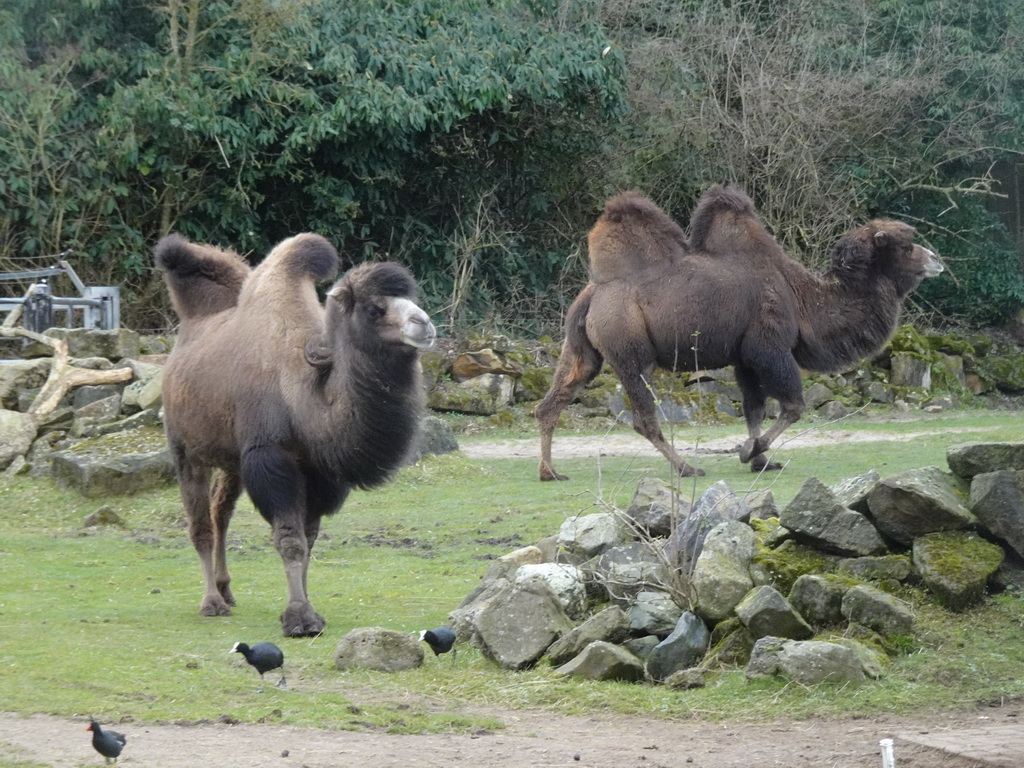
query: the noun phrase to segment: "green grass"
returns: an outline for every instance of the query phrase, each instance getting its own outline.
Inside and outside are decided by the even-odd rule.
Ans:
[[[1014,595],[1000,595],[967,615],[953,616],[908,593],[919,609],[914,649],[893,662],[884,680],[856,685],[806,688],[778,681],[747,682],[739,670],[712,673],[702,691],[675,692],[662,687],[557,679],[546,666],[520,673],[503,672],[470,647],[461,650],[456,664],[429,655],[421,669],[394,674],[334,670],[332,653],[339,638],[353,627],[378,626],[410,632],[444,623],[448,613],[475,586],[493,558],[556,532],[567,516],[593,511],[603,503],[626,507],[641,476],[668,476],[660,459],[569,459],[557,465],[573,479],[567,484],[539,483],[534,459],[472,460],[462,454],[431,458],[405,470],[386,489],[354,493],[340,514],[326,522],[310,573],[310,595],[329,626],[317,639],[283,639],[278,620],[286,592],[280,560],[269,542],[269,528],[244,499],[232,526],[229,558],[238,605],[232,617],[206,618],[196,614],[202,587],[198,563],[187,536],[175,487],[123,498],[86,499],[54,487],[48,479],[0,477],[0,709],[21,714],[94,715],[104,721],[193,721],[228,716],[239,720],[341,728],[381,727],[395,732],[465,730],[500,726],[487,712],[491,707],[542,708],[565,713],[623,712],[662,717],[752,718],[931,711],[1024,696],[1024,643],[1019,642],[1024,603]],[[781,506],[810,475],[829,483],[875,467],[883,476],[926,465],[944,466],[947,445],[972,440],[1017,440],[1024,432],[1024,415],[1012,412],[971,411],[907,421],[855,420],[814,429],[839,434],[835,446],[782,450],[778,458],[790,462],[785,471],[758,479],[732,455],[701,460],[709,476],[682,483],[695,494],[724,478],[735,490],[770,487]],[[256,692],[258,677],[237,654],[228,654],[235,641],[273,640],[285,650],[289,689]],[[905,433],[938,432],[903,442],[842,442],[841,433],[852,427]],[[105,502],[125,520],[125,528],[83,529],[81,519]],[[740,434],[739,426],[677,430],[676,442]],[[522,427],[459,438],[462,443],[520,436]]]

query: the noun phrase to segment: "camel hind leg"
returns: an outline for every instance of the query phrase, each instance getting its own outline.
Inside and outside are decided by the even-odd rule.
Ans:
[[[213,525],[214,559],[214,576],[217,589],[227,606],[236,606],[230,586],[231,578],[227,567],[226,548],[227,530],[234,513],[236,503],[242,489],[239,475],[235,473],[220,471],[215,476],[210,495],[211,500],[210,515]]]
[[[199,557],[204,583],[204,590],[199,613],[206,616],[226,616],[231,614],[230,604],[226,601],[218,585],[218,573],[215,553],[218,538],[211,513],[210,469],[191,462],[179,456],[176,466],[180,490],[188,521],[189,536]]]
[[[600,371],[603,361],[602,355],[591,343],[587,337],[585,327],[586,317],[594,287],[588,284],[569,308],[566,318],[566,338],[548,391],[533,413],[538,422],[541,439],[539,477],[541,481],[568,480],[567,476],[559,474],[554,468],[552,461],[552,439],[560,415],[575,399],[584,386],[594,379]]]

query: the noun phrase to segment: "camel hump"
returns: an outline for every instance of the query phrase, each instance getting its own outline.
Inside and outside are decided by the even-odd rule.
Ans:
[[[282,276],[294,279],[304,277],[317,281],[333,277],[339,269],[339,257],[336,249],[322,236],[312,233],[302,233],[281,241],[274,247],[260,267],[266,271],[283,273]]]
[[[751,199],[741,188],[727,183],[716,184],[707,189],[698,201],[690,220],[690,244],[693,249],[703,251],[712,250],[717,228],[721,225],[723,215],[733,220],[739,218],[757,221],[757,214]]]
[[[589,254],[593,281],[600,282],[628,278],[639,270],[658,264],[672,263],[683,255],[688,249],[685,233],[679,225],[650,199],[636,192],[627,192],[615,196],[606,201],[604,210],[588,237]]]
[[[177,315],[183,320],[215,314],[236,305],[242,284],[251,271],[247,263],[236,253],[209,245],[192,243],[180,234],[174,233],[163,237],[157,244],[154,254],[157,268],[163,272]]]

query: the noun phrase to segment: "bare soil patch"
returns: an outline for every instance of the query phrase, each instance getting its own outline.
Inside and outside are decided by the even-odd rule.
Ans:
[[[956,734],[986,724],[1013,724],[1020,708],[1011,706],[922,719],[881,718],[708,724],[695,720],[669,721],[622,716],[570,717],[541,712],[494,712],[506,727],[500,730],[465,733],[401,735],[370,731],[338,731],[258,724],[201,723],[182,725],[127,723],[112,726],[129,739],[118,765],[163,768],[190,766],[230,766],[234,768],[339,768],[346,766],[544,768],[551,766],[579,766],[583,768],[769,768],[877,768],[881,763],[879,740],[893,737],[898,768],[976,768],[1019,765],[1024,751],[1009,754],[1012,762],[976,760],[921,744],[933,734],[937,741],[960,743]],[[58,768],[101,764],[84,730],[87,720],[38,715],[25,718],[5,714],[0,720],[0,759],[31,761]]]

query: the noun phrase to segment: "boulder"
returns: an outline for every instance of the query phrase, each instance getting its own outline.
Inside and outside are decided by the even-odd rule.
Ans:
[[[892,355],[889,382],[892,387],[908,387],[929,389],[931,385],[931,363],[927,360],[909,353],[897,353]]]
[[[489,348],[460,353],[451,362],[451,374],[453,379],[458,382],[463,382],[473,378],[489,374],[497,374],[517,377],[523,374],[522,367],[508,360],[507,356]]]
[[[911,581],[915,578],[916,574],[911,560],[905,555],[885,555],[876,557],[847,558],[838,561],[836,565],[837,572],[855,577],[862,580],[881,581],[891,580],[903,583]]]
[[[649,537],[665,537],[669,535],[678,521],[685,519],[690,511],[690,503],[680,497],[677,487],[657,478],[642,478],[638,484],[636,491],[626,514],[638,531]]]
[[[735,494],[725,481],[719,481],[708,487],[694,504],[686,518],[675,529],[666,541],[665,550],[668,562],[685,574],[690,574],[701,553],[706,536],[715,526],[728,521],[748,521],[750,517],[750,510],[743,499]]]
[[[782,594],[771,586],[759,586],[750,591],[736,607],[736,615],[755,638],[770,636],[798,639],[810,638],[814,632],[807,623],[793,608]]]
[[[43,386],[50,372],[52,361],[48,357],[30,360],[6,360],[0,361],[0,408],[12,410],[22,410],[19,400],[21,393],[31,390],[37,390]]]
[[[335,667],[340,670],[358,668],[386,672],[394,672],[416,668],[423,664],[424,652],[421,643],[412,635],[392,630],[375,627],[353,629],[340,639],[334,653]]]
[[[406,464],[415,464],[427,455],[439,455],[455,452],[459,450],[458,442],[452,429],[446,422],[436,416],[426,415],[421,419],[419,431],[406,459]]]
[[[638,593],[628,610],[631,631],[635,634],[645,634],[656,635],[663,638],[669,635],[675,629],[683,610],[677,605],[669,594],[659,591],[643,591]]]
[[[510,581],[505,578],[494,578],[483,581],[453,610],[449,613],[448,622],[460,641],[473,638],[475,633],[475,623],[478,615],[498,596],[504,593],[511,585]]]
[[[836,500],[841,506],[863,514],[868,514],[869,510],[867,502],[868,496],[880,479],[879,473],[873,469],[865,473],[847,478],[833,485],[829,488]]]
[[[643,663],[623,647],[603,641],[597,641],[590,644],[576,657],[554,670],[555,676],[570,676],[593,680],[612,680],[626,682],[636,682],[644,679],[644,668]]]
[[[1018,555],[1024,556],[1024,470],[998,470],[975,475],[971,483],[969,497],[969,506],[971,511],[988,531],[1003,541]]]
[[[735,521],[720,524],[710,531],[705,540],[702,551],[695,565],[691,582],[696,597],[695,608],[699,615],[710,621],[715,622],[732,615],[734,609],[754,585],[750,573],[750,564],[755,550],[756,538],[753,530],[747,524]]]
[[[135,430],[129,433],[116,433],[81,442],[51,455],[51,475],[58,485],[87,497],[130,494],[162,486],[174,481],[175,474],[169,450],[161,430],[151,428]]]
[[[864,680],[866,676],[862,665],[856,653],[848,646],[822,641],[796,641],[773,637],[765,637],[758,640],[754,647],[745,673],[749,680],[777,675],[804,685],[813,685],[826,682],[835,683]]]
[[[695,666],[704,656],[708,649],[710,634],[703,621],[690,611],[684,611],[672,632],[652,650],[645,664],[647,675],[650,679],[657,681],[664,680],[674,673]]]
[[[901,473],[881,480],[868,496],[868,506],[876,527],[885,535],[908,547],[919,536],[944,530],[964,529],[973,525],[977,520],[967,507],[967,491],[961,481],[935,467],[926,467]]]
[[[31,415],[15,411],[0,409],[0,470],[6,469],[16,459],[27,453],[30,449],[37,433],[37,423],[35,418]]]
[[[792,501],[786,506],[779,519],[782,526],[789,530],[798,539],[826,552],[849,556],[875,555],[885,553],[887,549],[878,532],[865,516],[843,506],[837,499],[833,492],[816,478],[812,477],[807,479]]]
[[[971,443],[952,445],[947,448],[946,455],[947,463],[952,472],[961,477],[970,478],[980,474],[1004,470],[1024,470],[1024,442],[999,442],[993,443],[971,442]]]
[[[710,648],[701,664],[701,668],[720,667],[736,667],[745,665],[749,660],[755,641],[754,637],[738,618],[734,617],[716,625],[712,631],[710,641]]]
[[[851,621],[869,628],[886,637],[898,635],[909,635],[913,627],[914,615],[911,606],[899,599],[876,588],[864,585],[858,585],[848,590],[843,597],[841,609],[844,617]]]
[[[558,638],[572,629],[573,625],[557,598],[543,581],[534,580],[525,584],[511,585],[497,594],[476,614],[473,624],[473,640],[487,657],[495,661],[504,669],[519,670],[533,666]]]
[[[484,374],[461,382],[441,382],[428,393],[428,406],[435,410],[480,415],[492,415],[512,405],[516,380],[508,375],[494,374]]]
[[[525,564],[519,567],[514,576],[513,583],[519,585],[525,585],[537,580],[545,583],[556,597],[569,619],[579,619],[583,614],[586,595],[583,577],[580,569],[573,565],[553,563],[541,563],[537,564]]]
[[[750,520],[778,518],[778,511],[774,497],[771,490],[763,490],[752,491],[745,496],[744,500],[747,506],[750,510]]]
[[[646,539],[612,547],[589,565],[598,581],[606,591],[611,600],[622,606],[628,606],[640,591],[658,587],[665,584],[668,576],[666,567],[654,550],[655,543]]]
[[[621,644],[634,655],[644,663],[655,647],[661,642],[661,638],[655,635],[644,635],[644,636],[628,639]]]
[[[626,543],[629,539],[629,530],[619,516],[613,513],[596,513],[588,515],[569,517],[560,527],[558,543],[569,555],[583,561],[600,554],[615,546]]]
[[[599,641],[615,644],[619,644],[626,640],[629,634],[630,623],[628,615],[618,606],[611,606],[595,614],[579,625],[570,630],[552,644],[547,651],[547,657],[551,664],[556,666],[564,664],[577,656],[590,644]]]
[[[110,361],[118,361],[126,358],[137,359],[141,349],[141,336],[136,332],[126,328],[110,330],[100,330],[80,328],[72,329],[53,327],[43,333],[47,336],[67,341],[69,358],[104,358]]]
[[[847,580],[827,575],[804,574],[797,579],[789,596],[789,601],[798,614],[813,626],[822,627],[839,624],[845,620],[841,608],[844,595],[853,585]]]
[[[984,596],[989,579],[996,573],[1004,558],[1002,549],[971,532],[955,531],[925,535],[914,540],[913,547],[913,561],[925,585],[949,611],[961,612],[980,603]]]
[[[484,581],[489,581],[499,578],[513,580],[516,572],[522,566],[528,564],[538,564],[546,562],[547,558],[542,549],[538,546],[530,545],[518,549],[501,556],[493,563],[484,577]]]

